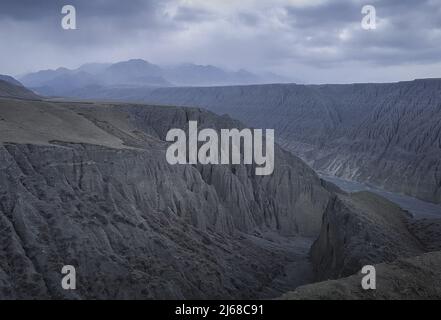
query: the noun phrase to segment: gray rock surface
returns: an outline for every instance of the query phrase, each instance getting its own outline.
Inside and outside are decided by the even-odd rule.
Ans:
[[[441,219],[423,218],[425,219],[409,219],[407,223],[409,231],[416,237],[424,249],[424,250],[428,252],[433,251],[441,251]]]
[[[414,196],[427,201],[441,203],[441,79],[428,79],[388,84],[321,85],[268,85],[196,88],[162,88],[154,90],[127,89],[115,90],[80,90],[73,95],[82,98],[93,98],[127,100],[174,105],[202,107],[220,114],[228,114],[250,126],[275,129],[278,141],[282,146],[298,155],[315,169],[324,173],[375,185],[384,189]]]
[[[361,282],[363,275],[359,274],[342,279],[322,282],[304,286],[298,288],[293,292],[286,293],[280,298],[286,300],[315,300],[319,299],[334,300],[352,300],[356,299],[373,300],[391,300],[396,299],[403,300],[422,300],[426,299],[437,300],[441,299],[441,252],[438,251],[411,258],[399,259],[391,263],[386,263],[375,265],[377,277],[377,286],[376,290],[363,290],[361,286]]]
[[[311,249],[311,259],[314,267],[317,280],[335,279],[351,275],[359,271],[363,266],[393,261],[400,257],[408,257],[417,255],[426,251],[419,241],[408,229],[406,212],[402,211],[398,206],[379,196],[368,192],[361,192],[349,195],[337,195],[330,201],[324,214],[321,232]]]
[[[7,76],[3,76],[0,80],[0,98],[18,98],[32,100],[39,100],[42,98],[30,90],[24,87],[18,82],[14,82],[15,79],[11,78]]]
[[[276,147],[276,166],[273,176],[255,177],[252,166],[171,166],[166,163],[164,136],[169,128],[185,127],[189,120],[197,120],[201,127],[235,127],[241,125],[236,121],[197,109],[169,108],[128,104],[60,103],[1,99],[0,104],[0,262],[0,298],[73,298],[77,299],[108,298],[222,298],[227,299],[273,297],[313,279],[307,256],[311,240],[303,238],[317,236],[321,225],[321,218],[331,194],[312,170],[299,159]],[[61,269],[64,264],[77,266],[77,291],[61,290]]]
[[[332,184],[321,180],[304,162],[277,146],[274,175],[255,177],[253,166],[236,165],[232,166],[169,166],[165,160],[165,135],[170,128],[186,128],[189,120],[197,120],[200,128],[242,128],[243,124],[228,117],[195,108],[159,107],[125,103],[61,102],[0,98],[0,299],[31,298],[113,299],[258,298],[274,298],[299,286],[313,281],[347,276],[358,272],[363,265],[387,262],[440,249],[440,221],[429,219],[413,220],[400,208],[379,196],[366,192],[346,194]],[[303,288],[292,297],[332,297],[327,290],[338,298],[387,298],[436,297],[437,270],[439,260],[415,258],[427,274],[424,278],[417,278],[414,265],[403,260],[384,266],[389,293],[381,291],[375,296],[360,295],[353,287],[359,279]],[[61,289],[61,267],[66,264],[77,266],[78,290],[70,292]],[[397,279],[386,273],[390,269],[397,272]],[[19,91],[16,95],[26,97],[28,91]],[[317,238],[310,252],[310,261],[308,255],[313,239]],[[402,284],[403,278],[411,284]]]
[[[441,224],[439,219],[415,219],[395,205],[377,195],[367,192],[361,192],[347,195],[339,193],[330,201],[323,218],[321,234],[311,247],[311,259],[315,274],[315,281],[323,281],[317,283],[301,286],[294,291],[284,294],[280,299],[329,299],[333,300],[348,299],[441,299]],[[363,276],[360,271],[364,265],[375,265],[377,286],[376,290],[363,290],[360,283]]]

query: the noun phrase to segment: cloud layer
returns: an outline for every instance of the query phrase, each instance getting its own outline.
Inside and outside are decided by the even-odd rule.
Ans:
[[[0,73],[15,74],[60,66],[75,67],[86,62],[111,62],[133,58],[142,58],[159,64],[175,64],[185,62],[217,65],[232,69],[246,68],[256,72],[275,72],[307,83],[393,81],[425,77],[441,77],[441,1],[437,0],[274,0],[270,1],[258,0],[134,0],[130,1],[108,0],[33,1],[29,0],[14,1],[4,0],[0,4],[0,38],[3,46],[0,52]],[[66,3],[76,6],[78,30],[65,31],[61,27],[61,9]],[[377,11],[377,29],[368,31],[361,28],[362,8],[366,4],[374,5]]]

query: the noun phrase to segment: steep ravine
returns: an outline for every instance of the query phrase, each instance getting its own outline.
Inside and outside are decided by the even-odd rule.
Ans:
[[[302,158],[316,170],[327,174],[374,185],[383,189],[413,196],[423,200],[437,203],[441,203],[441,79],[424,79],[415,81],[381,84],[307,85],[283,84],[197,88],[127,89],[123,93],[117,90],[85,90],[72,94],[77,97],[140,101],[163,104],[202,107],[220,114],[227,114],[251,126],[259,128],[275,128],[277,141],[287,150]]]
[[[162,139],[168,127],[179,127],[191,119],[198,120],[202,126],[236,126],[237,122],[197,109],[164,108],[133,105],[112,105],[35,103],[4,99],[0,104],[0,112],[4,120],[0,124],[2,132],[0,183],[0,298],[136,298],[220,298],[224,299],[274,297],[298,285],[312,280],[307,258],[310,241],[302,237],[315,237],[320,230],[321,218],[331,193],[323,187],[320,179],[300,160],[277,148],[275,173],[270,177],[255,177],[251,166],[169,166],[165,160],[166,143]],[[70,292],[61,288],[61,267],[68,264],[77,267],[78,289]],[[285,283],[275,280],[283,278],[287,267],[303,263],[305,272]],[[82,133],[68,129],[74,121]],[[33,112],[31,117],[23,116],[23,112]],[[45,124],[47,117],[52,117],[50,124]]]
[[[281,299],[431,299],[441,299],[441,219],[415,219],[395,205],[377,195],[367,192],[360,192],[348,195],[339,194],[332,198],[326,209],[320,234],[311,249],[311,258],[315,274],[315,283],[302,286],[282,295]],[[363,275],[360,270],[366,265],[375,265],[376,290],[364,290],[361,285]]]
[[[376,290],[363,290],[360,284],[364,276],[360,273],[344,278],[336,280],[331,280],[299,287],[293,292],[289,292],[283,295],[280,299],[297,300],[314,300],[318,299],[327,300],[352,300],[356,299],[371,300],[437,300],[441,299],[441,251],[436,251],[414,257],[406,258],[400,258],[390,263],[384,263],[375,265],[377,276],[377,286]]]
[[[364,265],[395,261],[398,257],[415,256],[426,251],[416,237],[409,231],[407,222],[411,220],[404,211],[394,204],[379,196],[368,192],[360,192],[355,194],[335,196],[329,203],[324,215],[320,235],[311,248],[311,257],[317,280],[335,279],[348,276],[359,272]]]

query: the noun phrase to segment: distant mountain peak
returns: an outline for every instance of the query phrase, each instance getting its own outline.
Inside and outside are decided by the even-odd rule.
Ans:
[[[55,70],[57,72],[70,72],[71,70],[67,68],[63,67],[60,67]]]
[[[113,66],[120,65],[130,65],[143,66],[147,66],[160,68],[160,67],[145,60],[141,59],[129,59],[129,60],[117,62],[113,64]]]
[[[237,85],[259,84],[273,82],[287,82],[278,80],[282,77],[272,76],[268,77],[256,74],[244,69],[233,71],[209,64],[204,65],[192,63],[184,63],[172,66],[159,66],[143,59],[135,58],[114,63],[87,63],[73,70],[62,67],[52,70],[45,70],[28,74],[20,78],[24,85],[34,89],[46,95],[65,96],[74,91],[84,88],[103,87],[110,86],[114,88],[138,87],[142,88],[149,87],[192,86],[214,86]]]

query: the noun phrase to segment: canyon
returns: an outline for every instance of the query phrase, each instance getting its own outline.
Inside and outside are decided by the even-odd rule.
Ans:
[[[159,88],[147,90],[127,90],[123,92],[100,90],[80,90],[74,95],[78,98],[87,98],[141,101],[158,104],[201,107],[221,115],[226,114],[243,122],[249,126],[259,128],[273,128],[276,133],[276,141],[283,147],[301,158],[317,171],[324,174],[372,185],[382,189],[416,197],[422,200],[437,203],[441,202],[441,79],[423,79],[414,81],[385,84],[310,85],[284,84],[198,88],[193,87],[181,88]]]
[[[54,100],[39,97],[24,87],[0,79],[0,230],[0,299],[248,299],[329,297],[327,279],[336,279],[337,286],[355,286],[353,278],[364,264],[381,264],[379,277],[398,264],[403,274],[415,279],[419,276],[403,262],[410,258],[417,267],[433,270],[416,284],[412,281],[403,288],[428,285],[422,296],[439,297],[439,293],[429,283],[438,281],[436,271],[440,265],[436,255],[441,249],[441,223],[436,219],[415,219],[400,207],[378,195],[369,192],[347,193],[335,185],[322,179],[302,160],[275,144],[274,173],[267,176],[255,176],[255,165],[171,165],[166,162],[167,133],[172,127],[187,131],[189,121],[197,121],[199,127],[216,129],[246,128],[243,124],[227,115],[220,115],[198,108],[150,105],[134,103]],[[78,277],[76,291],[66,291],[60,286],[62,265],[75,266]],[[375,298],[370,291],[345,295],[349,298]],[[389,292],[393,298],[408,297],[397,288]]]

